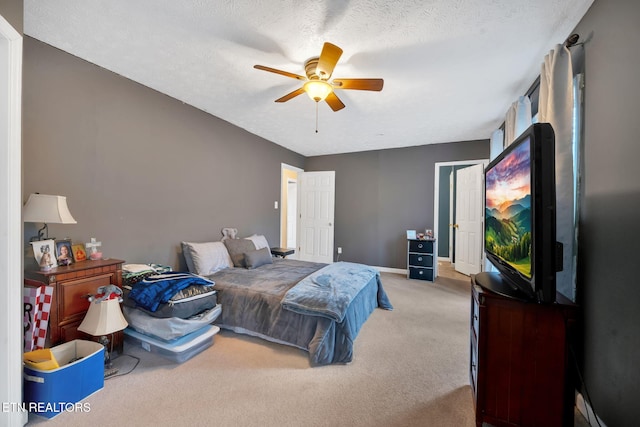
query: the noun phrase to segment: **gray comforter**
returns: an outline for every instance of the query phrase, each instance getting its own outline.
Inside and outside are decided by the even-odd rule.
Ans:
[[[376,307],[393,309],[382,286],[378,272],[364,265],[345,263],[338,263],[329,265],[285,259],[251,270],[236,268],[224,269],[210,276],[219,292],[219,302],[222,306],[222,313],[216,323],[223,328],[260,337],[271,341],[294,346],[309,352],[312,365],[350,362],[353,357],[353,343],[361,327]],[[337,293],[342,295],[334,300],[328,297]],[[309,298],[314,292],[319,298]],[[296,286],[301,281],[300,289]]]

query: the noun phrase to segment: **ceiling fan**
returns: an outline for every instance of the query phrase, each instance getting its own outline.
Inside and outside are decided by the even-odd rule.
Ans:
[[[305,62],[305,76],[260,65],[254,65],[254,68],[282,75],[306,82],[303,86],[274,101],[277,102],[285,102],[305,92],[317,103],[324,100],[334,112],[346,107],[333,90],[341,89],[381,91],[383,87],[383,79],[357,79],[337,78],[330,80],[334,68],[343,52],[341,48],[326,41],[319,57],[312,57]]]

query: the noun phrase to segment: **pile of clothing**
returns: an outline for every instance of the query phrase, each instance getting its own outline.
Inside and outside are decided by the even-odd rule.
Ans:
[[[221,314],[221,307],[217,302],[217,292],[212,281],[191,273],[167,271],[166,267],[150,264],[125,264],[123,268],[124,295],[123,312],[131,328],[142,334],[168,341],[179,339],[211,324]]]
[[[125,264],[123,267],[122,278],[123,276],[123,285],[130,287],[139,282],[152,275],[159,274],[172,271],[171,267],[158,264]]]

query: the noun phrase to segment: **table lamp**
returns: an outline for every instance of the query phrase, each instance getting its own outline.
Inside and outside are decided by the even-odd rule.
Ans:
[[[57,195],[48,195],[35,193],[30,195],[24,206],[23,213],[23,221],[27,222],[44,223],[44,226],[38,230],[38,237],[34,236],[31,240],[49,240],[47,223],[68,224],[76,224],[77,222],[71,214],[67,206],[66,197]]]
[[[83,321],[78,328],[78,330],[93,336],[100,336],[100,342],[105,348],[105,378],[117,373],[117,369],[112,366],[111,359],[111,354],[113,350],[113,334],[126,328],[128,324],[121,311],[119,297],[112,299],[96,300],[91,303]],[[106,336],[111,334],[111,340]],[[109,342],[111,342],[111,347],[109,350]]]

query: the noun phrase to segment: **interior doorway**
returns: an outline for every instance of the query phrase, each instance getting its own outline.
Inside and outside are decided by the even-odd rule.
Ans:
[[[306,172],[300,168],[282,163],[281,168],[280,233],[280,247],[295,248],[295,253],[288,257],[316,262],[333,263],[334,249],[334,216],[335,194],[335,171],[324,171]]]
[[[297,205],[298,201],[297,197],[298,187],[298,172],[304,172],[303,169],[283,163],[281,165],[281,178],[280,225],[280,238],[279,247],[295,248],[297,243]],[[297,258],[297,252],[289,258]]]
[[[332,263],[334,255],[335,185],[335,171],[316,171],[312,172],[298,172],[299,186],[297,229],[297,248],[298,258],[305,261],[324,263]]]
[[[450,262],[455,265],[455,244],[454,221],[456,209],[456,171],[471,166],[480,164],[484,165],[488,164],[489,159],[478,159],[476,160],[469,160],[445,162],[436,162],[435,167],[434,192],[434,235],[437,240],[437,256],[439,260]]]
[[[455,219],[453,225],[455,239],[454,252],[454,264],[455,270],[468,276],[481,272],[483,246],[484,202],[484,187],[483,183],[484,173],[484,167],[482,163],[465,167],[456,171],[455,188]]]

